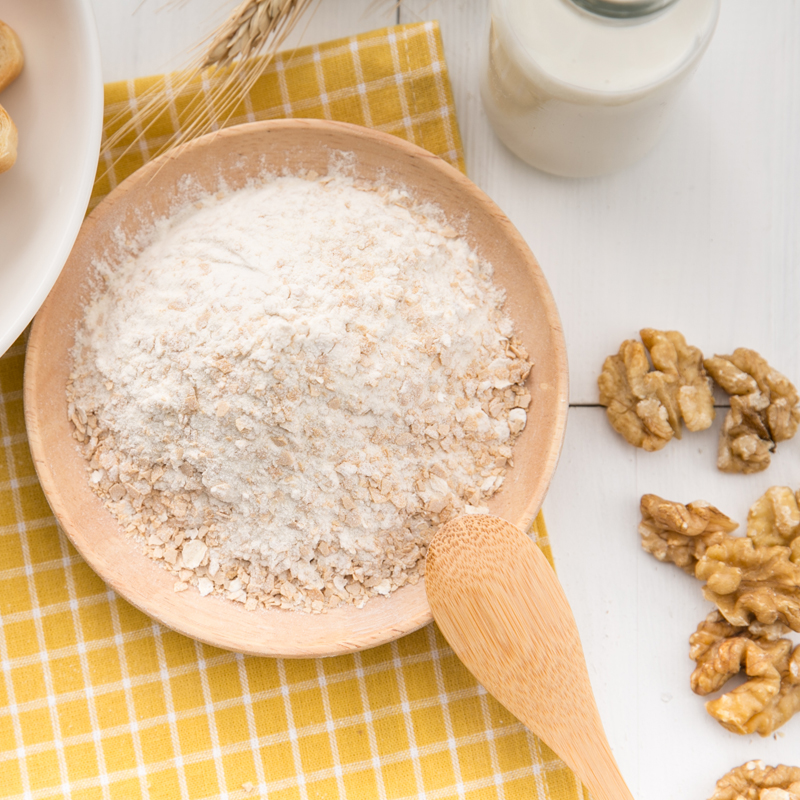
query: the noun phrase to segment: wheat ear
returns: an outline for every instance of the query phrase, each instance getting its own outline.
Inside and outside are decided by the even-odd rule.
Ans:
[[[177,95],[190,83],[203,73],[223,71],[223,75],[206,96],[196,95],[186,108],[186,119],[181,130],[166,145],[175,146],[223,126],[269,64],[302,15],[316,0],[243,0],[231,13],[219,29],[199,46],[200,55],[194,58],[187,68],[175,74],[172,79],[172,92]],[[111,169],[118,160],[139,144],[161,115],[167,111],[169,100],[161,84],[156,84],[137,98],[138,109],[128,121],[122,122],[129,112],[121,111],[107,122],[118,129],[104,142],[104,148],[110,155],[129,135],[134,134],[134,140],[115,157],[103,174]],[[216,121],[206,112],[214,108]]]

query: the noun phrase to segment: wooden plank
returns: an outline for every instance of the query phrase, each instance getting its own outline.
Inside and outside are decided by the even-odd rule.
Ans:
[[[237,4],[234,0],[192,0],[185,2],[161,0],[91,0],[101,38],[101,46],[104,80],[109,81],[133,78],[180,68],[186,64],[198,44],[211,34]],[[397,18],[396,8],[391,0],[344,2],[337,0],[318,0],[287,40],[286,47],[320,42],[394,24]]]
[[[705,352],[728,352],[739,345],[755,348],[789,376],[800,382],[800,332],[796,310],[800,305],[800,191],[800,48],[795,32],[800,29],[800,6],[790,0],[775,0],[764,9],[744,0],[727,0],[713,42],[680,103],[675,118],[663,141],[643,162],[605,179],[577,180],[552,177],[526,166],[498,142],[482,110],[478,89],[482,47],[487,33],[487,3],[473,0],[404,0],[400,19],[439,18],[471,177],[498,202],[529,242],[551,284],[565,328],[571,366],[571,400],[578,403],[597,402],[595,380],[604,358],[643,327],[677,328]]]
[[[746,476],[721,474],[714,465],[720,416],[708,432],[687,435],[655,454],[636,450],[612,431],[601,408],[572,408],[570,413],[564,450],[544,507],[558,573],[577,619],[600,712],[614,753],[634,795],[652,800],[710,796],[716,779],[733,767],[757,757],[769,763],[797,764],[800,716],[790,721],[774,738],[744,737],[726,731],[704,711],[704,699],[691,693],[688,679],[695,664],[688,659],[688,637],[713,606],[702,598],[700,583],[671,564],[661,564],[640,548],[638,531],[640,495],[649,491],[682,503],[704,498],[741,523],[741,535],[749,506],[771,485],[797,486],[800,458],[792,443],[782,444],[767,472]]]

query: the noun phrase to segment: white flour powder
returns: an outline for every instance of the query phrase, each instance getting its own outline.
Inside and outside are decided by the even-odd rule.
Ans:
[[[311,175],[273,178],[243,190],[203,198],[157,226],[148,245],[122,263],[98,266],[104,285],[90,303],[78,332],[68,399],[76,437],[90,465],[92,485],[129,532],[141,541],[149,554],[177,573],[176,591],[195,585],[202,594],[216,592],[251,607],[275,605],[318,611],[343,601],[357,604],[419,579],[428,538],[439,523],[458,513],[479,511],[502,483],[515,436],[524,427],[530,396],[522,385],[531,367],[502,310],[502,294],[491,282],[491,266],[480,260],[432,208],[416,207],[403,191],[362,185],[342,175]]]

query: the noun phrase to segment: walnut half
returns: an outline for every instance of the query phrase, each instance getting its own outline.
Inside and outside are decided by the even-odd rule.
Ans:
[[[766,469],[777,443],[792,438],[800,425],[800,398],[793,384],[783,375],[770,367],[766,360],[753,350],[739,348],[730,356],[717,356],[705,360],[704,365],[709,374],[731,397],[731,407],[724,421],[719,444],[717,465],[720,471],[750,473]]]
[[[792,641],[779,637],[788,630],[782,625],[763,627],[756,631],[731,625],[717,612],[712,612],[690,638],[690,656],[698,665],[691,677],[691,688],[697,694],[706,695],[721,689],[728,680],[743,668],[749,680],[717,698],[706,703],[706,710],[727,729],[740,734],[758,733],[763,736],[768,735],[787,722],[800,707],[800,646],[792,651]]]
[[[718,606],[690,638],[690,657],[698,664],[691,678],[692,690],[702,696],[720,690],[730,678],[743,670],[750,680],[706,704],[707,711],[732,732],[770,734],[800,710],[800,647],[783,637],[790,629],[800,633],[800,493],[778,486],[772,487],[752,505],[748,514],[747,536],[731,536],[736,524],[714,507],[701,501],[684,505],[649,494],[641,498],[642,521],[639,526],[643,547],[661,561],[671,561],[706,582],[703,595]]]
[[[800,563],[800,507],[797,502],[800,492],[796,493],[787,487],[776,486],[771,488],[751,506],[748,514],[747,533],[757,547],[767,547],[779,545],[791,547],[790,557],[793,562]]]
[[[791,549],[783,546],[759,547],[748,537],[729,537],[719,543],[712,545],[700,559],[695,568],[696,578],[707,581],[703,591],[705,598],[714,603],[728,621],[737,626],[749,626],[754,620],[764,625],[779,622],[788,626],[795,631],[800,631],[800,565],[791,562]]]
[[[641,338],[648,350],[655,369],[671,379],[667,383],[669,396],[668,413],[672,427],[680,439],[680,416],[690,431],[700,431],[710,427],[715,417],[715,413],[710,382],[704,367],[702,353],[698,348],[688,345],[683,335],[676,331],[662,331],[646,328],[640,331]]]
[[[800,800],[800,768],[791,766],[779,765],[775,767],[766,766],[761,760],[749,762],[730,771],[717,782],[715,791],[710,800]]]
[[[664,447],[674,434],[666,408],[659,397],[661,379],[651,373],[645,349],[642,344],[633,340],[625,340],[620,347],[619,353],[606,359],[598,382],[601,404],[606,406],[608,418],[614,429],[630,443],[647,451],[655,451]]]
[[[787,487],[771,487],[751,508],[748,514],[747,537],[726,537],[710,546],[700,558],[695,568],[696,577],[707,582],[703,590],[705,597],[713,602],[732,625],[747,626],[756,621],[761,624],[781,623],[800,633],[800,508],[796,494]]]
[[[713,398],[709,381],[704,368],[702,354],[698,349],[687,345],[683,336],[677,331],[662,331],[646,328],[640,332],[644,345],[632,339],[624,341],[617,355],[606,358],[598,383],[601,404],[607,407],[607,415],[614,429],[630,443],[649,451],[660,450],[674,437],[681,438],[681,418],[692,432],[710,427],[714,417]],[[655,369],[650,369],[648,351]]]
[[[664,499],[654,494],[646,494],[641,497],[640,507],[642,518],[639,528],[643,548],[660,561],[674,563],[694,577],[696,564],[709,547],[722,541],[726,535],[738,527],[736,523],[712,505],[700,500],[685,505]]]

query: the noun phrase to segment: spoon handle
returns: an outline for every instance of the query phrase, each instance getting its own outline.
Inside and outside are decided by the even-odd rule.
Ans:
[[[472,523],[470,517],[460,517],[442,526],[433,538],[427,555],[426,588],[433,615],[448,643],[471,672],[498,701],[556,751],[590,789],[595,800],[633,800],[611,753],[594,699],[575,620],[561,586],[542,552],[527,536],[505,520],[483,517]]]

